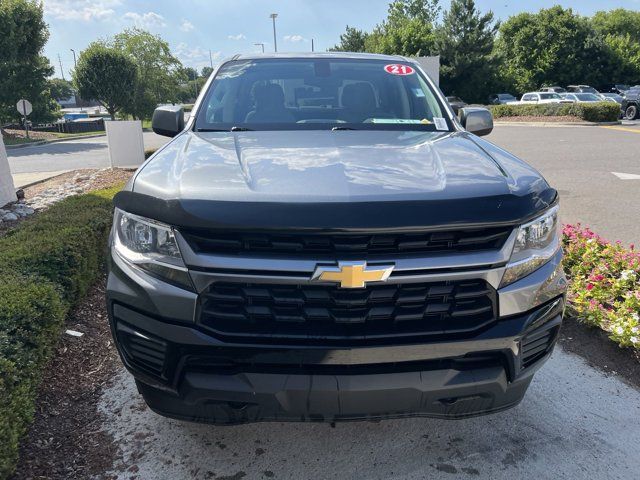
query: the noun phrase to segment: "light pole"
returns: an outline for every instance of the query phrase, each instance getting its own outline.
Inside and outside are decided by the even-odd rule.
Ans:
[[[265,44],[263,43],[254,43],[255,46],[261,46],[262,50],[263,55],[265,52]]]
[[[278,16],[278,14],[277,13],[273,13],[269,15],[273,22],[273,27],[274,47],[276,53],[278,51],[277,46],[276,23],[276,19]]]

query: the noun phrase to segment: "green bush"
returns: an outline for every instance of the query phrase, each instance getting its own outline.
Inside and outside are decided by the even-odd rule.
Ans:
[[[552,104],[527,104],[521,105],[517,104],[497,105],[488,106],[495,118],[527,116],[573,116],[581,119],[585,121],[596,122],[604,122],[617,121],[620,117],[621,112],[620,107],[617,103],[609,102],[597,102],[595,103],[574,103]]]
[[[111,200],[120,187],[66,199],[34,217],[24,221],[0,240],[0,479],[11,475],[17,461],[19,440],[26,431],[32,418],[41,373],[59,336],[66,314],[96,280],[101,272],[106,250],[106,241],[111,224],[112,212]]]

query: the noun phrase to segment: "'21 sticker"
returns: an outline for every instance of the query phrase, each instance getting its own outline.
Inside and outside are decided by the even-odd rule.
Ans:
[[[407,75],[411,75],[415,73],[415,70],[410,66],[402,64],[389,64],[384,67],[385,71],[390,74],[403,76]]]

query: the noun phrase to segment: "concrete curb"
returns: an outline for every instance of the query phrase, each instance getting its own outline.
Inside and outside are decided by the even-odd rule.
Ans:
[[[494,121],[494,126],[522,126],[545,127],[585,127],[604,126],[621,125],[622,121],[608,122],[524,122],[510,121],[506,122]]]
[[[8,150],[44,145],[52,143],[56,143],[75,140],[96,138],[106,136],[106,132],[101,134],[90,135],[76,136],[67,138],[63,138],[50,140],[43,140],[29,143],[13,145],[5,145],[5,148]]]

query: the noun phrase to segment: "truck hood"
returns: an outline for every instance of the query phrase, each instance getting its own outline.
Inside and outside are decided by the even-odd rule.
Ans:
[[[520,201],[521,206],[511,213],[518,216],[539,210],[555,199],[555,193],[533,168],[491,144],[465,132],[337,131],[306,131],[215,132],[209,133],[186,132],[175,138],[140,169],[131,188],[137,203],[156,204],[152,217],[157,219],[170,204],[182,211],[182,215],[193,216],[194,223],[205,221],[212,209],[218,212],[212,216],[219,219],[220,210],[213,205],[226,205],[226,215],[250,204],[264,214],[272,209],[284,216],[293,209],[306,215],[320,210],[335,211],[335,205],[364,205],[372,211],[372,201],[381,205],[439,204],[464,208],[514,209],[508,204]],[[463,221],[451,218],[447,223]]]

